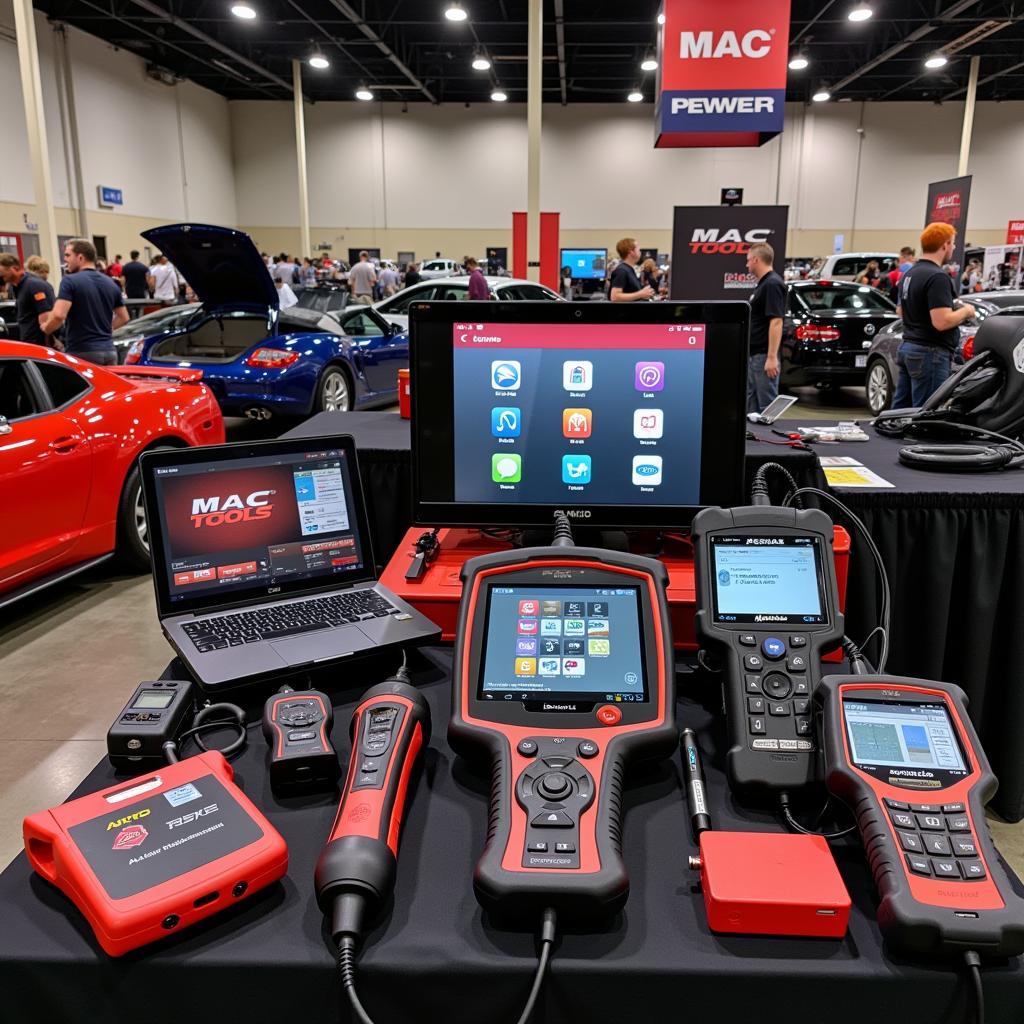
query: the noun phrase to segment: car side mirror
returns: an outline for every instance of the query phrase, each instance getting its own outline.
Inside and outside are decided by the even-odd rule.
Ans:
[[[7,328],[6,321],[3,317],[0,317],[0,337],[6,336],[7,332]]]
[[[13,429],[5,416],[0,415],[0,436],[12,433]]]

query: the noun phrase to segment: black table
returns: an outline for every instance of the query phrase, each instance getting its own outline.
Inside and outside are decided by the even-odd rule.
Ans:
[[[821,940],[712,935],[686,859],[694,850],[680,786],[678,758],[669,761],[636,767],[627,778],[624,801],[624,854],[633,887],[627,906],[597,934],[562,929],[534,1024],[606,1024],[629,1020],[659,1023],[699,1015],[768,1024],[864,1024],[865,1020],[950,1024],[967,1019],[967,984],[956,970],[939,964],[912,964],[884,954],[874,916],[873,887],[860,845],[844,840],[833,848],[854,905],[845,939]],[[85,923],[56,890],[31,874],[23,854],[0,877],[0,986],[4,1024],[130,1020],[153,1024],[295,1021],[345,1022],[335,967],[312,891],[313,868],[336,807],[330,795],[277,799],[270,793],[262,738],[254,727],[248,748],[235,760],[236,778],[287,840],[291,863],[285,880],[235,908],[146,950],[113,961],[99,951]],[[516,1021],[535,968],[536,944],[532,932],[501,929],[483,915],[472,892],[472,869],[486,839],[488,779],[453,755],[446,743],[451,650],[428,647],[413,663],[413,679],[432,705],[433,733],[422,774],[413,790],[401,845],[395,898],[369,935],[359,961],[359,991],[377,1024],[444,1021],[456,1024]],[[693,674],[680,674],[679,722],[695,728],[705,755],[710,805],[718,828],[782,831],[776,819],[737,807],[727,792],[722,767],[725,743],[715,692]],[[351,665],[319,685],[336,689],[335,744],[347,764],[347,728],[357,695],[393,671],[393,661]],[[1024,965],[1016,959],[985,968],[988,1024],[1018,1024],[1024,1017]],[[78,789],[81,794],[113,783],[116,778],[104,761]]]
[[[972,716],[1001,785],[991,806],[1010,822],[1024,819],[1024,761],[1018,739],[1024,732],[1024,687],[1013,684],[1024,663],[1024,470],[985,474],[924,472],[900,466],[896,453],[905,443],[877,436],[869,426],[870,442],[818,445],[812,454],[785,447],[767,426],[754,426],[753,433],[763,440],[746,442],[747,491],[757,468],[766,460],[784,464],[800,486],[826,487],[817,455],[853,456],[896,485],[891,489],[852,490],[839,487],[832,492],[860,516],[876,541],[888,570],[893,601],[889,672],[956,682],[967,690]],[[299,437],[351,433],[357,440],[378,561],[387,559],[411,524],[409,424],[393,412],[319,413],[288,434]],[[856,640],[863,639],[878,622],[877,584],[873,559],[855,537],[847,597],[847,631]],[[781,493],[773,476],[773,494]]]

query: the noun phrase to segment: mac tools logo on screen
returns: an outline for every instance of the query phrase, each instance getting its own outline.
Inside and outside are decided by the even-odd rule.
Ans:
[[[713,6],[702,0],[664,0],[665,23],[660,37],[661,67],[657,121],[658,146],[760,145],[782,130],[787,69],[790,0],[736,0]]]
[[[293,541],[301,536],[292,471],[288,466],[272,466],[245,470],[197,474],[165,478],[162,482],[162,494],[172,558],[253,548]]]

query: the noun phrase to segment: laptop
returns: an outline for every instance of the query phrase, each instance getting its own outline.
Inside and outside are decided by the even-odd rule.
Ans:
[[[376,570],[353,437],[344,435],[146,452],[140,460],[158,612],[163,632],[197,681],[206,689],[224,688],[321,666],[362,653],[437,639],[440,628],[376,581]]]

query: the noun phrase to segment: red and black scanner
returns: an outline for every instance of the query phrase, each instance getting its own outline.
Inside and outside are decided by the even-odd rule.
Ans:
[[[495,553],[467,560],[462,571],[463,591],[453,665],[453,704],[448,736],[453,749],[466,757],[490,761],[492,779],[488,835],[474,878],[477,897],[486,909],[508,918],[535,918],[548,907],[575,920],[599,919],[623,906],[630,886],[621,854],[622,785],[626,763],[636,758],[670,756],[678,741],[674,718],[674,671],[664,565],[650,558],[591,548],[554,546]]]

